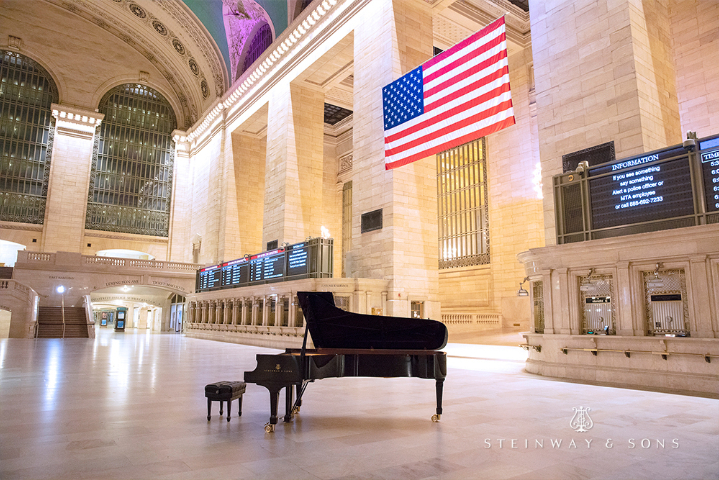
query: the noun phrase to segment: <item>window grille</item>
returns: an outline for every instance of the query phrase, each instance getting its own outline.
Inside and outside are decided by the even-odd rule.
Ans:
[[[58,91],[51,77],[43,67],[21,54],[9,51],[0,50],[0,220],[14,222],[40,224],[44,221],[55,121],[51,113],[51,104],[59,102]]]
[[[488,220],[486,159],[484,139],[480,139],[441,153],[437,155],[438,188],[439,268],[442,269],[486,264],[490,261]]]
[[[86,220],[86,228],[146,235],[168,237],[174,156],[174,143],[170,135],[176,127],[176,120],[171,105],[160,93],[146,86],[135,84],[126,84],[114,88],[106,94],[100,103],[99,110],[105,117],[95,137]]]
[[[251,41],[244,59],[242,70],[240,74],[250,68],[250,67],[271,44],[273,40],[272,37],[272,33],[271,29],[267,23],[264,23],[257,31]]]

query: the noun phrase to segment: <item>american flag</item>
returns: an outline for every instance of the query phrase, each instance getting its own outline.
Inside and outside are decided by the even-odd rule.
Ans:
[[[385,151],[385,168],[389,170],[466,143],[515,124],[509,80],[506,40],[505,21],[502,17],[475,34],[435,57],[383,88]]]

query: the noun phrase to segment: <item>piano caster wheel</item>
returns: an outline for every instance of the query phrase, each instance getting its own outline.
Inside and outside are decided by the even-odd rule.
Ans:
[[[266,433],[273,433],[275,430],[275,425],[273,424],[267,423],[264,428]]]
[[[441,416],[438,414],[434,414],[431,418],[432,422],[439,422]]]
[[[293,416],[295,414],[299,414],[300,412],[300,408],[299,406],[292,408],[292,412]]]

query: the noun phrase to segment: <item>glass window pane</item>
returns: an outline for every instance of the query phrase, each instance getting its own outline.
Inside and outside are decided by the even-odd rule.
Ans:
[[[161,236],[168,236],[170,199],[172,185],[168,175],[164,178],[164,168],[171,169],[174,158],[174,143],[171,138],[171,133],[176,127],[176,121],[170,105],[164,97],[149,87],[136,84],[127,84],[116,87],[107,93],[100,103],[99,112],[106,114],[101,127],[97,149],[111,157],[107,159],[97,151],[93,155],[93,178],[98,179],[91,183],[91,191],[86,220],[86,228]],[[169,121],[156,122],[158,109],[163,111]],[[101,190],[106,191],[106,195],[96,195]],[[108,213],[99,216],[100,211]]]
[[[438,206],[438,220],[440,268],[448,268],[489,263],[489,251],[486,245],[487,222],[484,209],[487,202],[484,149],[484,138],[441,153],[437,156]]]
[[[29,58],[15,52],[0,50],[0,220],[6,221],[41,224],[44,219],[49,164],[52,146],[52,132],[54,132],[54,119],[51,115],[51,104],[58,101],[57,89],[50,75],[39,65]]]

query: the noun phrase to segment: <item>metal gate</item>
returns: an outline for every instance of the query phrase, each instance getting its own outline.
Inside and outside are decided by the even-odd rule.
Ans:
[[[688,308],[686,284],[686,277],[683,269],[676,269],[650,272],[643,272],[646,302],[647,335],[666,335],[689,336],[689,331],[687,323],[688,317]]]
[[[603,334],[612,335],[616,334],[615,317],[613,302],[613,280],[611,275],[591,275],[580,279],[580,292],[581,306],[583,313],[582,330],[582,334]]]

